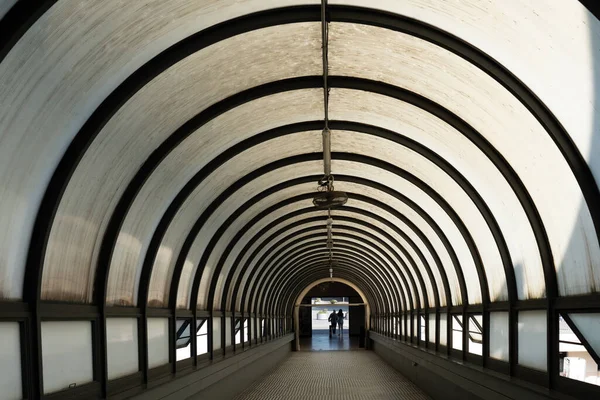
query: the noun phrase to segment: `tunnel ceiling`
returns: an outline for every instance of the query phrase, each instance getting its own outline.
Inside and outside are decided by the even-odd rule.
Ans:
[[[291,305],[305,286],[328,275],[327,213],[311,204],[324,169],[321,136],[324,120],[321,2],[280,1],[46,1],[33,10],[28,2],[0,1],[3,34],[0,45],[0,295],[4,300],[45,301],[148,307],[276,313]],[[600,290],[600,157],[600,140],[597,99],[600,74],[600,22],[579,1],[479,0],[450,1],[418,0],[392,1],[332,0],[327,5],[329,112],[335,190],[348,192],[348,204],[333,211],[334,275],[356,283],[378,311],[481,304],[593,294]]]

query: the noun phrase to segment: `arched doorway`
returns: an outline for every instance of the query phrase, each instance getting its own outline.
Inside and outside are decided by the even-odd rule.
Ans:
[[[361,289],[351,282],[342,278],[332,278],[327,278],[316,280],[304,289],[297,298],[294,307],[294,320],[295,342],[295,351],[301,351],[300,330],[300,312],[301,308],[307,308],[315,306],[310,301],[309,304],[302,304],[302,302],[312,289],[322,284],[334,282],[340,283],[348,286],[354,290],[361,299],[361,303],[350,302],[349,307],[364,306],[364,322],[361,324],[364,329],[365,335],[369,328],[370,314],[370,306],[365,295],[361,290]]]

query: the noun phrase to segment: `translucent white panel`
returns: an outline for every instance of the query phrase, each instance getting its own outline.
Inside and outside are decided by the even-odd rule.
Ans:
[[[411,315],[407,315],[407,319],[406,317],[407,322],[407,326],[406,335],[409,340],[412,334],[412,319]]]
[[[427,319],[426,321],[425,316],[421,315],[420,317],[419,315],[420,326],[419,333],[419,337],[421,341],[426,341],[427,323]]]
[[[248,88],[268,82],[289,77],[315,74],[320,71],[320,23],[286,25],[254,31],[225,40],[191,55],[169,69],[143,88],[116,113],[86,152],[63,195],[50,236],[44,267],[42,294],[43,299],[90,301],[96,259],[109,218],[126,186],[152,151],[162,143],[170,134],[200,111],[222,99]],[[140,251],[139,239],[131,237],[133,253]],[[59,286],[62,281],[78,283],[72,288]],[[84,224],[72,223],[83,219]]]
[[[597,354],[600,354],[600,313],[571,313],[569,316],[577,328]]]
[[[232,335],[232,322],[231,317],[226,317],[225,320],[225,343],[226,347],[231,345],[232,343],[231,337]]]
[[[148,325],[148,363],[150,368],[157,367],[169,363],[169,320],[166,318],[148,318],[147,327]]]
[[[600,73],[596,67],[600,54],[597,42],[600,32],[600,22],[577,1],[554,1],[504,0],[500,2],[480,0],[449,2],[411,0],[399,2],[394,0],[379,0],[375,2],[364,0],[331,0],[329,4],[349,4],[370,7],[389,11],[420,20],[440,28],[469,42],[502,64],[522,81],[548,106],[566,128],[584,156],[588,158],[597,178],[599,162],[593,157],[595,144],[592,138],[595,133],[594,120],[597,93],[592,82],[598,82]],[[531,40],[523,40],[524,36]]]
[[[157,169],[145,183],[131,207],[123,224],[113,255],[109,277],[107,300],[108,304],[123,302],[134,305],[137,298],[137,289],[146,250],[160,219],[175,196],[190,179],[209,162],[228,148],[254,135],[281,125],[322,118],[323,109],[322,100],[322,90],[313,89],[286,92],[257,99],[233,109],[208,122],[186,139],[163,160]],[[170,259],[177,258],[170,249],[163,246],[160,250],[161,257]],[[156,196],[157,191],[165,194]]]
[[[267,141],[251,148],[221,166],[199,187],[188,198],[178,212],[162,242],[163,247],[171,249],[177,255],[190,228],[204,209],[209,206],[211,198],[216,197],[231,184],[257,168],[283,157],[319,151],[321,139],[321,132],[302,132]],[[242,204],[251,197],[284,180],[298,177],[298,171],[293,165],[285,169],[279,170],[279,176],[275,173],[268,173],[246,185],[230,197],[212,214],[200,231],[187,255],[179,286],[178,297],[178,307],[187,307],[194,272],[206,246],[212,237],[213,232]],[[165,281],[169,283],[171,272],[158,281],[160,271],[172,271],[175,260],[171,258],[169,266],[154,266],[151,284],[150,300],[165,301],[168,297],[168,290],[165,294]],[[318,171],[318,162],[313,162],[310,169],[305,169],[308,174]],[[213,253],[208,268],[213,268],[217,254]],[[294,146],[286,146],[290,141],[294,141]],[[231,236],[233,230],[229,229],[227,234]],[[210,272],[203,266],[206,273]],[[310,187],[314,190],[315,184]],[[218,243],[222,245],[223,239]]]
[[[430,313],[428,317],[428,328],[429,342],[434,343],[435,343],[436,339],[436,317],[435,313]]]
[[[108,375],[109,379],[113,379],[139,371],[138,342],[138,323],[136,318],[107,318],[106,322],[107,338],[107,347]]]
[[[489,356],[492,358],[505,361],[509,361],[509,312],[492,312],[490,313],[489,352]]]
[[[3,340],[0,340],[0,371],[3,371],[0,375],[0,393],[2,393],[2,398],[7,400],[22,399],[21,353],[20,334],[20,327],[18,322],[0,322],[0,336]]]
[[[12,7],[19,0],[0,0],[0,20],[9,12]]]
[[[221,318],[219,317],[213,317],[212,338],[213,348],[214,350],[222,348],[221,347]]]
[[[545,371],[547,370],[547,320],[546,311],[521,311],[518,315],[518,364],[535,369]]]
[[[43,377],[44,394],[51,393],[66,389],[73,383],[79,386],[93,380],[92,324],[88,321],[42,321],[41,326]]]
[[[463,350],[463,319],[461,315],[452,315],[451,321],[452,333],[452,348],[458,350]]]
[[[236,0],[190,2],[186,0],[135,2],[116,0],[87,3],[85,7],[75,7],[69,2],[59,2],[46,11],[16,44],[0,65],[0,98],[4,99],[0,112],[0,178],[0,202],[10,211],[0,213],[0,224],[7,228],[0,233],[1,252],[5,261],[0,264],[0,293],[7,298],[20,298],[26,252],[35,216],[48,182],[68,144],[95,109],[122,81],[153,57],[172,45],[198,31],[228,19],[273,7],[272,1],[252,0],[241,3]],[[294,0],[277,1],[277,6],[299,4]],[[285,58],[280,55],[277,59],[279,67],[285,63]],[[6,7],[15,0],[4,0],[1,7]],[[245,72],[254,66],[250,64],[244,66]],[[238,47],[234,53],[242,52],[242,48]],[[85,288],[87,282],[80,282]]]
[[[330,27],[330,73],[356,76],[385,82],[409,89],[434,101],[454,112],[476,129],[504,156],[523,181],[538,208],[548,234],[559,278],[560,295],[570,295],[587,293],[600,286],[600,274],[595,271],[595,260],[600,259],[600,249],[588,208],[584,203],[580,189],[567,163],[551,138],[524,105],[495,80],[460,57],[428,42],[402,33],[363,25],[332,23]],[[537,286],[530,291],[542,294],[542,280],[527,283]],[[486,248],[482,247],[482,256],[486,257]],[[493,268],[485,262],[486,268]],[[558,75],[555,80],[562,81]]]
[[[395,144],[387,140],[364,134],[344,131],[333,131],[332,136],[332,151],[347,151],[370,155],[377,154],[378,158],[389,162],[412,173],[438,192],[459,215],[475,239],[489,281],[500,279],[499,292],[494,293],[494,298],[507,299],[505,278],[498,249],[488,226],[474,203],[452,178],[430,161],[424,158],[413,151]],[[467,286],[470,303],[476,304],[481,302],[481,297],[475,295],[481,291],[478,276],[473,263],[462,265]],[[393,183],[383,180],[378,181],[392,187]]]
[[[255,332],[256,326],[256,322],[254,317],[251,317],[250,320],[250,330],[249,337],[250,335],[250,340],[254,340],[256,335],[256,330]]]
[[[399,133],[418,142],[436,153],[448,162],[462,174],[482,196],[497,220],[508,246],[515,271],[519,298],[542,297],[545,293],[533,291],[537,286],[527,284],[543,280],[543,272],[537,244],[527,216],[512,189],[500,172],[484,154],[468,138],[448,124],[424,110],[405,102],[381,95],[362,91],[332,88],[330,98],[330,114],[332,119],[355,121],[382,127]],[[501,264],[496,264],[492,276],[488,271],[488,284],[493,298],[503,292],[504,280],[504,271]],[[476,240],[480,237],[474,234]]]
[[[477,276],[472,256],[462,235],[456,226],[443,209],[424,192],[413,184],[388,171],[375,167],[347,161],[332,160],[332,170],[384,183],[412,200],[428,213],[440,227],[447,237],[459,260],[462,268]],[[461,304],[461,294],[456,271],[447,249],[442,242],[437,234],[425,220],[410,207],[387,194],[374,190],[375,198],[385,203],[390,204],[415,224],[428,239],[440,258],[447,275],[452,295],[453,304]],[[399,226],[415,243],[421,244],[420,248],[431,265],[436,265],[432,257],[426,257],[429,253],[422,241],[412,230],[407,228],[406,224],[396,218],[392,217],[395,224]],[[372,211],[390,218],[390,214],[360,201],[361,207]],[[475,300],[480,294],[480,288],[478,284],[472,288],[477,291],[471,295]],[[354,184],[338,182],[348,188],[346,190],[356,190]],[[400,237],[393,232],[388,232],[400,241]]]
[[[445,346],[449,345],[448,344],[447,335],[447,314],[445,313],[440,313],[439,331],[439,344]]]

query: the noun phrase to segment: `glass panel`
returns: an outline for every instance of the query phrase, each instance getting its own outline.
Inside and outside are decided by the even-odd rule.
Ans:
[[[527,367],[543,371],[547,371],[547,322],[546,311],[521,311],[518,315],[518,363]]]
[[[91,382],[93,378],[92,333],[92,323],[88,321],[41,321],[41,328],[44,394],[51,393],[67,389],[73,385],[80,385]]]
[[[597,354],[600,355],[600,313],[571,313],[569,316],[577,328]]]
[[[469,353],[478,355],[482,355],[483,331],[483,320],[482,315],[469,315],[468,349]]]
[[[492,358],[509,362],[509,312],[490,312],[490,351],[489,356]]]
[[[419,318],[420,322],[420,340],[424,342],[426,341],[426,335],[427,329],[425,316],[421,315]]]
[[[600,385],[600,376],[598,368],[599,366],[594,358],[582,343],[577,335],[571,328],[569,324],[559,315],[559,374],[564,377],[596,385]],[[572,316],[577,314],[569,314]]]
[[[0,392],[4,398],[11,399],[22,399],[21,355],[20,347],[20,327],[18,322],[0,322],[0,336],[3,340],[0,340],[0,371],[3,371],[0,375]]]
[[[138,342],[138,320],[135,318],[106,318],[107,342],[108,379],[112,379],[128,375],[139,371]]]
[[[428,327],[429,335],[429,342],[434,343],[435,343],[436,333],[436,314],[434,313],[430,313],[429,316],[429,323]]]
[[[219,317],[213,317],[213,332],[212,336],[213,344],[213,349],[216,350],[221,348],[221,318]]]
[[[441,312],[443,313],[440,313],[440,328],[439,326],[440,331],[439,335],[440,345],[448,346],[447,333],[447,315],[445,312]]]
[[[135,280],[139,279],[143,256],[139,251],[133,251],[132,242],[134,238],[141,239],[142,247],[147,247],[158,220],[172,200],[169,196],[154,196],[157,191],[174,195],[187,183],[189,179],[216,156],[231,146],[251,136],[277,126],[300,121],[317,119],[322,112],[322,93],[316,89],[287,92],[260,98],[230,110],[208,122],[192,134],[162,161],[156,173],[150,176],[136,197],[124,222],[111,263],[108,298],[109,302],[116,300],[118,293],[131,290],[132,279],[127,280],[119,279],[122,274],[133,274],[133,271],[138,270]],[[174,252],[180,244],[172,244],[172,235],[183,235],[188,232],[196,217],[185,220],[185,216],[179,216],[176,220],[177,225],[170,227],[157,256],[153,270],[150,301],[157,305],[167,304],[168,294],[165,283],[170,280],[172,264],[177,256]],[[221,178],[205,184],[209,187],[203,192],[205,196],[202,211],[219,194],[219,190],[210,190],[211,187],[225,187],[224,174]],[[261,110],[269,109],[268,119]],[[170,174],[169,179],[160,171],[165,171]],[[228,181],[233,182],[236,178],[227,176]],[[149,208],[156,211],[148,214]]]
[[[169,363],[169,320],[166,318],[148,318],[148,360],[149,368],[157,367]]]
[[[463,350],[463,322],[462,315],[452,315],[452,348],[458,350]]]

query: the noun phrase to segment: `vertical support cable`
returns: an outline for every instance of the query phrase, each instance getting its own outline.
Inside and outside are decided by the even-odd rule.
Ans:
[[[322,56],[323,78],[324,110],[324,116],[323,143],[324,174],[327,182],[330,183],[331,167],[331,137],[328,122],[329,122],[328,111],[329,92],[328,81],[328,34],[327,11],[327,0],[322,0],[321,5],[321,16],[322,38]],[[329,185],[328,186],[328,190],[330,190]]]

